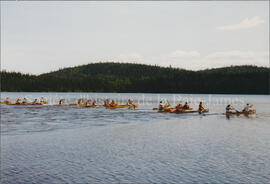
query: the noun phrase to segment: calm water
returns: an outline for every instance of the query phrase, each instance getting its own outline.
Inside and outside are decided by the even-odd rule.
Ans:
[[[142,94],[85,93],[1,93],[1,100],[8,96],[12,99],[26,97],[31,100],[43,96],[47,98],[50,104],[56,103],[60,98],[64,98],[70,103],[76,102],[76,98],[94,98],[100,101],[106,98],[116,99],[121,104],[129,98],[133,98],[140,108],[134,110],[123,109],[109,110],[102,108],[85,108],[66,106],[61,107],[49,105],[39,106],[13,106],[1,105],[1,183],[7,184],[32,183],[270,183],[270,96],[242,95],[224,95]],[[196,114],[167,114],[157,113],[151,109],[158,104],[160,99],[167,100],[171,103],[189,101],[193,107],[197,108],[198,102],[203,101],[210,109],[210,113],[202,115]],[[226,103],[230,103],[241,110],[246,102],[253,104],[258,114],[247,117],[243,116],[233,116],[228,118],[223,114]]]

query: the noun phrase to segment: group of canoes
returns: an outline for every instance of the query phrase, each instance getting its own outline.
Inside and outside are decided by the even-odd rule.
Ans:
[[[48,104],[48,100],[47,102],[44,97],[40,97],[42,98],[40,100],[36,99],[32,102],[28,101],[27,98],[24,98],[22,101],[19,97],[15,102],[16,103],[12,103],[12,102],[8,96],[5,100],[0,102],[1,103],[3,103],[9,105],[39,105]]]
[[[247,103],[245,107],[244,106],[243,110],[240,111],[236,109],[231,105],[230,104],[226,106],[226,115],[230,115],[234,114],[238,115],[243,114],[247,115],[250,114],[255,114],[256,112],[256,110],[251,107],[253,107],[252,103],[251,105]]]
[[[81,98],[79,98],[77,102],[78,103],[70,104],[65,103],[65,99],[60,99],[58,104],[55,104],[55,106],[72,106],[91,107],[103,107],[111,109],[122,108],[126,108],[133,109],[138,108],[138,106],[137,104],[133,104],[133,101],[130,99],[128,99],[127,103],[123,105],[121,105],[117,104],[114,100],[105,99],[104,104],[97,104],[96,100],[87,100],[85,101]],[[40,100],[36,99],[32,102],[30,102],[25,98],[24,97],[23,102],[20,98],[15,101],[15,103],[11,103],[13,102],[7,96],[6,100],[0,102],[9,105],[39,105],[48,104],[48,101],[45,100],[42,96]]]
[[[165,112],[174,113],[194,113],[196,112],[201,113],[205,113],[209,112],[209,109],[203,107],[203,105],[201,101],[199,104],[199,106],[197,110],[193,110],[188,103],[189,102],[185,102],[185,104],[183,105],[180,103],[174,107],[171,107],[171,106],[168,102],[163,105],[163,103],[161,100],[158,108],[153,108],[153,110],[158,110],[157,112],[161,113]]]
[[[77,102],[78,103],[70,104],[65,103],[65,99],[60,99],[58,104],[55,105],[58,106],[66,106],[64,105],[71,106],[92,107],[104,107],[108,109],[125,108],[133,109],[138,108],[138,105],[133,103],[132,99],[128,99],[126,104],[120,105],[115,102],[115,100],[111,100],[107,99],[104,100],[104,104],[97,104],[96,100],[87,100],[85,101],[81,98],[79,98]],[[190,107],[190,106],[188,102],[187,102],[183,105],[180,103],[173,107],[172,108],[168,101],[165,105],[161,100],[158,107],[159,108],[153,108],[153,110],[157,110],[157,112],[162,113],[197,113],[205,113],[209,112],[209,109],[204,107],[202,102],[199,103],[197,111],[192,109],[194,108]],[[36,99],[32,102],[29,102],[25,97],[22,101],[20,98],[15,101],[15,103],[12,103],[12,102],[8,96],[5,100],[0,102],[9,105],[39,105],[48,104],[48,101],[43,97],[40,98],[40,100]],[[239,111],[235,109],[232,105],[227,105],[225,109],[225,114],[227,115],[231,115],[235,114],[237,115],[244,114],[246,115],[251,114],[255,114],[256,110],[252,108],[254,106],[247,103],[243,110]]]
[[[180,103],[174,107],[171,107],[171,106],[168,102],[163,105],[163,103],[161,100],[158,108],[153,108],[153,110],[159,110],[156,112],[163,113],[194,113],[196,112],[201,113],[205,113],[209,112],[209,109],[204,107],[202,102],[199,103],[198,108],[197,110],[193,110],[192,106],[191,108],[188,102],[184,102],[186,103],[183,105]],[[234,115],[234,114],[238,115],[242,114],[246,115],[251,114],[255,114],[256,112],[256,110],[251,108],[254,106],[247,103],[243,110],[239,111],[237,110],[229,104],[229,105],[226,106],[225,110],[225,114],[228,115]]]
[[[132,109],[138,108],[138,106],[137,104],[133,104],[133,101],[130,99],[128,99],[127,103],[123,105],[121,105],[117,104],[114,100],[111,100],[111,103],[109,99],[105,99],[104,102],[104,104],[97,104],[96,100],[91,100],[83,101],[83,99],[81,98],[79,99],[78,99],[77,103],[73,104],[65,104],[65,99],[60,99],[58,105],[57,103],[58,107],[60,105],[79,106],[84,107],[103,107],[111,109],[120,108],[134,108]]]

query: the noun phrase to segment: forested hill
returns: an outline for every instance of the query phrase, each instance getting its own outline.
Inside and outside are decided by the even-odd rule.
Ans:
[[[12,72],[1,72],[1,91],[47,92],[134,92],[157,93],[183,93],[228,94],[269,94],[269,68],[250,66],[236,66],[198,71],[191,71],[173,68],[137,64],[119,63],[95,63],[86,65],[62,69],[57,71],[43,74],[37,76]]]

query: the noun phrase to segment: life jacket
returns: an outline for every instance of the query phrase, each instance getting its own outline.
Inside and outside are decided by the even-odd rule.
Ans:
[[[231,108],[232,107],[226,107],[226,112],[230,112]]]
[[[183,109],[188,109],[189,107],[186,103],[183,107]]]

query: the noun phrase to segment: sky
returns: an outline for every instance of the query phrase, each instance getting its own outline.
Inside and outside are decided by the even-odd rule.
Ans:
[[[58,70],[60,68],[68,67],[97,62],[125,62],[177,67],[192,70],[197,70],[235,65],[246,65],[269,66],[269,1],[197,1],[193,2],[177,1],[150,1],[146,2],[116,1],[109,2],[79,1],[40,2],[23,1],[1,2],[1,70],[14,71],[26,73],[37,74]]]

